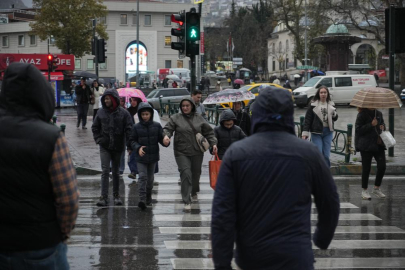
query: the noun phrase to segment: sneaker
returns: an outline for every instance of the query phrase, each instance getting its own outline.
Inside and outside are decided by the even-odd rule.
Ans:
[[[82,129],[87,129],[87,127],[83,126]]]
[[[109,178],[112,179],[113,179],[113,178],[112,174],[109,174]]]
[[[132,173],[127,176],[132,179],[136,179],[136,174],[132,174]]]
[[[362,190],[362,199],[367,200],[371,200],[371,197],[368,191],[369,190]]]
[[[193,194],[195,195],[192,195],[192,201],[194,202],[198,202],[198,198],[197,194]]]
[[[184,206],[184,210],[191,210],[191,205],[189,204],[185,204]]]
[[[101,207],[105,207],[108,206],[109,202],[108,197],[106,196],[101,196],[99,201],[97,202],[97,206]]]
[[[141,210],[145,210],[146,209],[146,205],[145,202],[141,201],[140,201],[138,205],[139,208],[141,208]]]
[[[120,206],[124,204],[122,202],[119,195],[117,194],[115,195],[114,196],[114,205]]]
[[[155,186],[159,186],[159,182],[154,182],[153,185]]]
[[[372,192],[372,194],[373,194],[378,197],[381,198],[385,198],[386,196],[387,195],[383,194],[379,188],[377,189],[374,188]]]

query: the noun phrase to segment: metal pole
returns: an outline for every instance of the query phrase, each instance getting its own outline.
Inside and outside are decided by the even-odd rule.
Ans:
[[[137,52],[136,63],[137,67],[136,76],[136,88],[140,89],[139,80],[139,0],[137,0],[137,35]]]
[[[99,76],[98,54],[98,38],[96,36],[96,19],[93,19],[93,35],[94,49],[95,55],[94,59],[95,65],[95,69],[97,80]]]
[[[389,12],[389,88],[393,90],[394,92],[395,85],[394,87],[395,69],[394,63],[395,45],[395,9],[394,5],[390,5]],[[389,130],[394,137],[394,109],[390,107],[389,112]],[[388,154],[391,158],[392,157],[394,156],[394,148],[392,147],[388,149]]]
[[[51,82],[51,76],[50,72],[51,73],[50,67],[48,64],[48,82]],[[48,56],[50,53],[50,38],[48,38]]]
[[[191,64],[191,85],[190,89],[191,95],[196,89],[196,55],[194,53],[194,46],[191,46],[192,50],[192,53],[190,58]],[[195,42],[191,42],[191,45],[194,45]]]
[[[307,66],[307,9],[306,0],[305,0],[304,4],[305,8],[305,50],[304,55],[305,53],[304,65]],[[304,82],[308,81],[307,80],[307,74],[308,70],[309,69],[305,68],[305,77]]]

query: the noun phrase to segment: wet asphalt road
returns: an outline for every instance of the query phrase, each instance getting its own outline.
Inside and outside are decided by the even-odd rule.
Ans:
[[[212,269],[210,242],[210,217],[213,192],[209,187],[207,175],[201,178],[201,189],[199,202],[194,204],[191,212],[184,212],[180,199],[180,187],[177,183],[178,177],[155,176],[159,186],[155,186],[153,192],[154,206],[143,212],[138,208],[137,185],[129,187],[130,179],[125,177],[120,184],[120,193],[124,202],[123,206],[101,209],[95,205],[100,192],[100,176],[78,176],[81,194],[79,214],[76,227],[69,242],[68,258],[72,269],[197,269]],[[387,196],[386,200],[373,197],[371,201],[365,201],[360,199],[361,189],[359,177],[335,177],[341,199],[341,215],[337,232],[329,250],[325,251],[314,249],[316,260],[315,269],[405,269],[405,180],[405,176],[391,176],[384,179],[382,189]],[[312,209],[312,226],[316,225],[316,209]]]

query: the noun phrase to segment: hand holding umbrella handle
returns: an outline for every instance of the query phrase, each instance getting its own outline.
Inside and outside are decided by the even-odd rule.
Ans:
[[[374,118],[371,123],[373,125],[371,126],[375,126],[379,123],[378,122],[376,118]]]

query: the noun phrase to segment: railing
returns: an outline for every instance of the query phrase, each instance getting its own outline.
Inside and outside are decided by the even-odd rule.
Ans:
[[[355,150],[352,146],[352,131],[353,127],[352,123],[347,125],[347,130],[343,130],[335,129],[334,132],[334,136],[332,142],[331,153],[332,153],[345,156],[345,163],[349,163],[351,154],[356,154]],[[300,122],[294,122],[295,125],[297,129],[297,136],[302,139],[302,135],[305,117],[301,115],[300,120]]]
[[[217,105],[214,107],[205,107],[205,110],[207,115],[208,121],[209,123],[217,126],[219,123],[219,119],[220,115],[224,109],[222,106],[217,106]]]
[[[162,114],[167,114],[170,119],[171,115],[175,114],[179,112],[179,108],[180,104],[178,103],[172,103],[169,99],[167,102],[163,102],[161,98],[159,98],[160,107],[160,111],[159,112],[161,117],[164,115]]]
[[[51,124],[56,125],[54,126],[58,126],[56,124],[57,120],[57,116],[55,114],[52,118],[52,120]],[[65,124],[61,124],[60,126],[60,130],[64,133],[65,133],[66,126]]]

